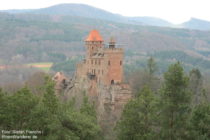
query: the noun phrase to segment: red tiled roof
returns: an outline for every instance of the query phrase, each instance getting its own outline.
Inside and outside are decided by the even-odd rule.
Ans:
[[[97,30],[92,30],[89,34],[85,41],[103,41],[103,39]]]

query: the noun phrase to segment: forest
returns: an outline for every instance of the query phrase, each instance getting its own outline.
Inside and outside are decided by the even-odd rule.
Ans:
[[[157,74],[158,66],[154,58],[150,57],[147,61],[147,65],[144,71],[139,71],[135,73],[135,79],[132,74],[129,77],[129,81],[133,91],[133,97],[125,106],[120,119],[117,123],[113,131],[114,135],[112,139],[127,140],[151,140],[155,139],[166,140],[206,140],[210,139],[210,94],[209,90],[204,87],[203,77],[199,69],[193,69],[188,73],[185,72],[181,62],[176,62],[170,65],[165,73],[161,75]],[[3,90],[0,90],[0,129],[5,131],[8,130],[36,130],[41,132],[37,135],[38,139],[75,140],[99,140],[106,139],[106,135],[102,130],[97,121],[97,116],[94,104],[88,100],[88,97],[84,94],[82,102],[80,107],[75,106],[74,98],[68,100],[64,100],[59,96],[55,94],[54,87],[55,83],[51,79],[49,74],[41,72],[36,74],[29,79],[22,88],[14,92],[7,92]],[[6,139],[11,136],[2,131],[1,136]],[[32,136],[30,133],[28,136]]]

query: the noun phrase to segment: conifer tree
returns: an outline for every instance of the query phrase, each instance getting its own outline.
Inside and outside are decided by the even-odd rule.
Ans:
[[[55,94],[55,88],[54,90],[55,83],[49,78],[51,77],[46,76],[45,79],[44,91],[45,93],[44,92],[43,102],[45,106],[51,113],[55,114],[58,110],[58,99]]]
[[[190,78],[189,86],[189,90],[191,91],[193,95],[192,104],[194,106],[199,104],[199,102],[200,104],[203,96],[204,96],[203,93],[204,92],[203,89],[203,79],[201,73],[199,69],[192,69],[190,72],[189,78]]]
[[[16,93],[5,95],[0,89],[0,130],[35,130],[43,132],[39,135],[37,135],[39,140],[88,140],[101,139],[101,136],[99,139],[100,128],[97,122],[95,111],[92,105],[88,103],[87,97],[85,98],[81,109],[77,110],[70,102],[70,104],[60,101],[55,94],[54,89],[54,84],[50,78],[51,77],[47,77],[44,87],[41,92],[44,93],[43,97],[36,96],[29,91],[26,87],[21,89]]]
[[[93,117],[96,121],[96,112],[94,106],[94,104],[89,103],[88,98],[88,97],[84,95],[83,100],[82,107],[81,105],[80,112],[82,113],[91,116],[89,117]]]
[[[157,91],[160,86],[160,79],[155,74],[158,70],[158,68],[154,58],[152,57],[150,57],[147,61],[147,66],[145,76],[148,75],[148,80],[146,84],[146,85],[150,87],[150,88],[153,92],[157,92]],[[146,80],[145,78],[144,80]]]
[[[153,76],[156,71],[157,73],[157,69],[158,69],[155,61],[153,57],[150,57],[147,62],[147,70],[150,76]]]
[[[195,107],[192,113],[192,117],[190,121],[191,135],[190,139],[193,140],[209,140],[210,138],[210,103],[206,102],[204,102],[200,104]]]
[[[161,134],[161,139],[170,140],[185,139],[187,136],[187,122],[189,118],[190,114],[190,107],[191,95],[188,89],[188,83],[189,79],[186,75],[185,77],[184,71],[180,63],[178,62],[176,63],[171,65],[168,70],[164,75],[164,81],[165,79],[161,92],[161,96],[160,100],[161,104],[160,108]]]
[[[129,140],[127,139],[134,140],[150,140],[155,139],[155,135],[154,124],[155,120],[154,119],[155,107],[155,103],[154,96],[151,90],[146,86],[145,86],[140,93],[139,93],[137,98],[132,100],[126,105],[124,109],[120,120],[117,125],[116,129],[118,137],[119,140]]]
[[[0,117],[1,123],[0,125],[5,129],[10,129],[8,130],[15,129],[20,129],[18,130],[24,129],[28,129],[31,127],[30,122],[32,115],[32,111],[38,103],[39,101],[37,97],[35,97],[26,87],[21,89],[18,92],[12,95],[8,96],[9,95],[4,95],[3,102],[1,102],[1,104],[0,111],[1,109]]]

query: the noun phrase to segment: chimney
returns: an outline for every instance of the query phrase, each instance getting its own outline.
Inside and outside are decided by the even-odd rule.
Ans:
[[[109,43],[109,48],[115,48],[115,41],[113,37],[111,37]]]

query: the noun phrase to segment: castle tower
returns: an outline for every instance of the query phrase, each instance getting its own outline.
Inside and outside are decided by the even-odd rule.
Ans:
[[[89,34],[85,41],[86,49],[87,50],[86,55],[87,57],[85,58],[88,58],[92,56],[96,51],[97,53],[97,50],[103,47],[103,39],[97,30],[92,30]]]
[[[116,48],[116,44],[114,38],[110,39],[108,47],[104,47],[104,41],[103,39],[97,30],[92,30],[88,36],[85,41],[86,51],[86,56],[85,60],[81,63],[77,65],[77,76],[90,79],[92,83],[103,84],[101,85],[121,84],[123,81],[123,64],[124,50],[121,48]]]
[[[107,73],[107,74],[105,78],[105,82],[107,85],[112,84],[119,83],[119,84],[123,82],[123,62],[124,52],[122,48],[116,48],[116,46],[115,41],[113,37],[111,37],[109,43],[109,48],[106,48],[105,51],[106,56],[105,60],[107,61],[107,67],[106,65]]]

